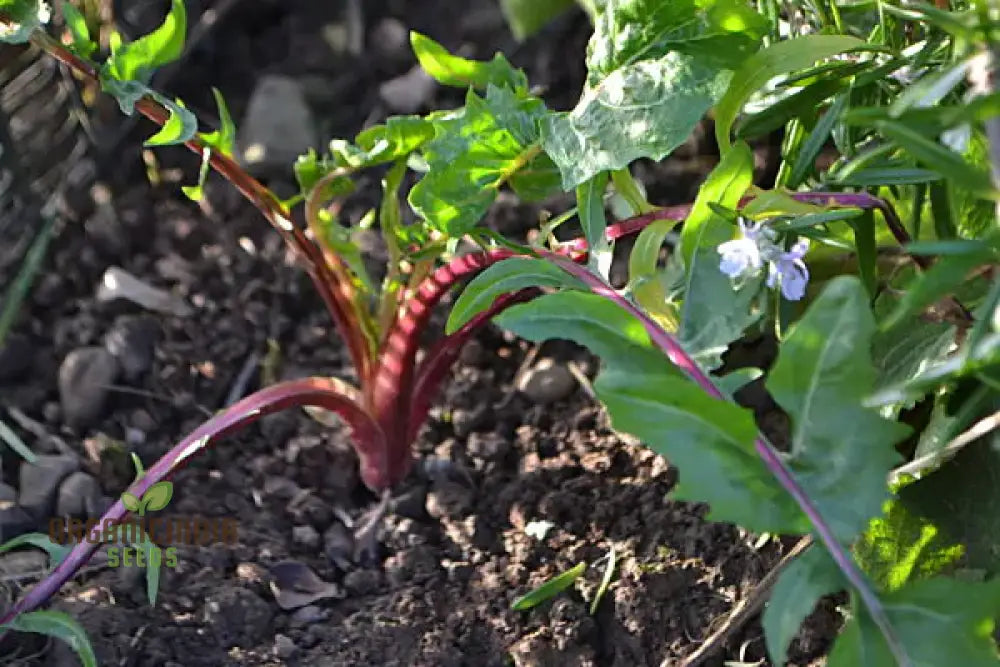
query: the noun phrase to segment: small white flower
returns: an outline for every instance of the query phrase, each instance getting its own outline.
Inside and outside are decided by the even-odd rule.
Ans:
[[[970,124],[963,124],[944,131],[940,136],[941,143],[950,149],[960,154],[964,154],[968,148],[971,138],[972,129]]]
[[[757,274],[763,266],[763,260],[759,243],[764,240],[760,223],[748,227],[741,218],[738,222],[741,233],[741,237],[719,245],[717,250],[721,256],[720,271],[731,278],[736,279]]]

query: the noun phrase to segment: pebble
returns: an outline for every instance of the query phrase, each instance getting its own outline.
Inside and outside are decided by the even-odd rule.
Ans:
[[[283,659],[288,659],[296,652],[297,647],[294,641],[285,635],[281,634],[277,634],[274,638],[274,652],[277,657]]]
[[[9,334],[0,351],[0,383],[6,383],[19,379],[32,367],[34,356],[34,349],[27,337],[17,333]]]
[[[213,629],[220,644],[227,648],[235,646],[250,647],[256,645],[262,636],[270,635],[273,618],[272,606],[253,592],[243,587],[225,586],[211,592],[205,602],[203,618],[204,623]]]
[[[134,381],[151,368],[154,360],[154,350],[160,334],[160,327],[158,321],[152,317],[126,315],[116,319],[113,325],[104,337],[104,346],[118,361],[124,377],[128,381]]]
[[[113,355],[102,347],[86,347],[73,350],[64,360],[59,370],[58,381],[60,400],[64,418],[68,425],[78,427],[85,427],[91,424],[101,416],[105,408],[109,393],[107,386],[113,384],[119,373],[118,363]]]
[[[348,570],[352,567],[355,545],[354,538],[350,531],[341,522],[335,522],[325,531],[323,536],[324,552],[330,562],[343,570]]]
[[[193,313],[193,309],[180,297],[167,291],[153,286],[117,266],[112,266],[105,271],[95,297],[98,302],[110,302],[120,300],[129,301],[146,309],[177,317],[187,317]]]
[[[436,81],[423,70],[421,66],[417,65],[404,74],[382,83],[379,88],[379,95],[391,111],[403,114],[412,114],[426,106],[433,96],[437,86]]]
[[[57,496],[55,515],[59,517],[94,518],[101,516],[104,510],[106,501],[103,495],[100,485],[94,477],[82,471],[72,473],[60,484]]]
[[[472,490],[460,483],[445,480],[435,484],[431,492],[427,495],[426,508],[429,515],[437,520],[446,517],[454,518],[466,515],[472,509],[474,502],[474,495]]]
[[[316,529],[308,525],[303,526],[295,526],[292,530],[292,539],[294,543],[310,550],[318,548],[320,541],[320,535]]]
[[[9,506],[16,501],[17,493],[16,489],[9,485],[4,483],[0,483],[0,507],[4,507]]]
[[[400,20],[392,17],[386,17],[378,21],[370,33],[369,40],[372,49],[381,59],[390,61],[396,64],[406,63],[412,56],[408,29]]]
[[[369,569],[357,569],[346,574],[343,581],[344,585],[351,594],[358,596],[363,596],[371,594],[378,590],[382,582],[382,577],[379,570]]]
[[[252,175],[264,177],[279,177],[291,175],[293,164],[299,155],[318,145],[316,122],[306,100],[301,84],[294,79],[279,75],[266,75],[258,81],[248,104],[247,111],[239,128],[239,157]]]
[[[79,469],[79,460],[73,455],[44,455],[37,457],[36,463],[22,462],[20,468],[18,505],[40,520],[47,520],[53,512],[58,488],[61,482]]]
[[[576,388],[578,382],[565,365],[558,364],[551,359],[542,359],[519,380],[517,389],[536,404],[548,404],[568,398]]]
[[[300,627],[323,621],[329,618],[330,612],[315,605],[307,605],[296,610],[290,617],[290,623],[292,627]]]

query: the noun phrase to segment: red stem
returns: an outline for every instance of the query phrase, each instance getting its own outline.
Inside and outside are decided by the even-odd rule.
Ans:
[[[367,486],[375,490],[386,489],[387,449],[383,434],[375,421],[356,399],[357,392],[340,381],[327,378],[307,378],[272,385],[245,398],[211,418],[192,432],[147,470],[144,476],[129,489],[129,493],[140,498],[150,486],[174,474],[194,454],[201,452],[214,441],[267,415],[290,407],[316,406],[339,414],[352,430],[352,437],[361,461],[361,475]],[[92,543],[85,540],[76,545],[59,565],[0,618],[1,626],[20,614],[36,609],[64,585],[101,545],[99,541]],[[101,528],[107,521],[117,525],[126,515],[127,510],[120,499],[99,519]]]

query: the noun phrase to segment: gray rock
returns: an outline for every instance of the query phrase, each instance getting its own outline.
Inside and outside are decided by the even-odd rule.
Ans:
[[[292,539],[294,543],[310,550],[315,549],[319,546],[320,540],[320,536],[317,530],[311,526],[307,525],[303,526],[295,526],[292,530]]]
[[[564,365],[558,364],[550,359],[542,359],[520,379],[517,389],[536,404],[546,404],[555,402],[569,397],[576,388],[577,382],[574,376]]]
[[[326,620],[330,617],[330,611],[319,607],[315,605],[307,605],[296,610],[290,617],[290,625],[293,627],[301,627]]]
[[[67,424],[77,427],[88,426],[101,416],[107,403],[108,393],[107,385],[113,384],[119,373],[118,363],[113,355],[102,347],[88,347],[75,349],[64,360],[58,375],[58,384],[61,404],[64,418]]]
[[[242,162],[253,175],[264,177],[279,177],[291,174],[293,164],[297,157],[318,144],[316,124],[312,113],[307,104],[301,85],[294,79],[279,75],[267,75],[259,80],[251,96],[245,116],[239,130],[239,155]]]
[[[103,512],[105,502],[100,485],[95,478],[84,472],[76,472],[69,475],[60,485],[58,490],[55,515],[59,517],[90,518],[99,517]]]
[[[323,534],[324,552],[330,562],[334,564],[342,570],[347,571],[352,567],[355,549],[355,542],[352,533],[341,522],[334,522]]]
[[[404,114],[412,114],[424,107],[432,98],[437,86],[437,82],[418,65],[405,74],[392,79],[381,84],[379,88],[379,95],[391,111]]]
[[[9,506],[15,502],[17,497],[17,491],[11,486],[0,482],[0,507],[4,507]]]
[[[35,528],[36,523],[33,517],[21,507],[12,506],[0,509],[0,544],[4,543],[18,536],[31,531]]]
[[[40,520],[47,520],[53,512],[58,489],[62,481],[79,469],[79,460],[73,455],[44,456],[37,457],[36,463],[22,462],[20,468],[18,505]]]
[[[32,367],[34,355],[34,348],[26,337],[17,333],[9,335],[0,350],[0,383],[4,383],[19,379],[26,371]]]
[[[122,316],[117,319],[104,338],[104,346],[118,361],[124,377],[128,381],[134,381],[153,366],[154,350],[160,334],[160,327],[157,319],[147,316]]]
[[[380,58],[398,64],[411,62],[412,54],[408,29],[400,20],[392,17],[387,17],[379,20],[370,33],[369,40],[370,46]]]

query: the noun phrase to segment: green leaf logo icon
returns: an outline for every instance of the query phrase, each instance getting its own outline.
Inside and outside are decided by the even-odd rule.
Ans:
[[[164,509],[172,498],[172,483],[168,481],[161,481],[151,486],[143,496],[144,510],[156,511]]]
[[[139,509],[139,500],[133,495],[127,492],[126,492],[121,495],[121,499],[125,507],[129,510],[136,513]]]

